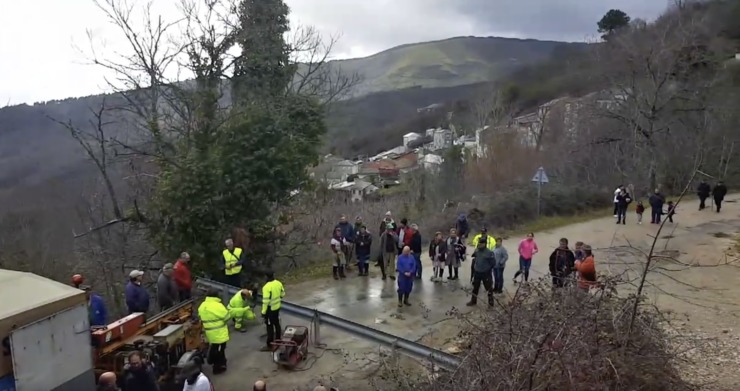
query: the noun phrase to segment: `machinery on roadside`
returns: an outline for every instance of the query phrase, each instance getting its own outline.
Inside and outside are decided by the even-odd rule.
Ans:
[[[295,369],[299,363],[305,360],[308,356],[309,334],[309,328],[304,326],[296,326],[290,325],[285,328],[281,339],[271,342],[274,348],[273,353],[273,361],[280,366],[289,369]]]
[[[201,322],[196,317],[197,311],[194,300],[188,300],[145,320],[145,313],[134,313],[118,320],[105,327],[92,330],[92,339],[94,351],[94,367],[97,376],[106,371],[112,371],[122,375],[127,363],[127,355],[133,351],[140,351],[143,357],[153,368],[162,390],[181,390],[183,385],[179,383],[179,371],[186,363],[197,355],[204,357],[205,345],[201,334],[202,328]]]

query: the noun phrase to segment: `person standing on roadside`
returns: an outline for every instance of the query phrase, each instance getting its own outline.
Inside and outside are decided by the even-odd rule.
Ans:
[[[512,282],[517,283],[517,278],[521,275],[523,275],[523,281],[528,282],[529,272],[533,257],[539,250],[537,244],[534,239],[534,234],[529,232],[523,240],[521,240],[518,247],[519,261],[519,269],[515,274]]]
[[[398,258],[397,264],[398,280],[398,307],[402,307],[404,305],[410,306],[409,297],[412,290],[416,272],[416,261],[414,257],[411,253],[410,247],[406,246],[402,249],[402,253]]]
[[[132,270],[129,275],[129,281],[125,288],[125,298],[129,315],[138,312],[147,313],[150,305],[150,297],[148,291],[142,285],[144,272],[139,270]]]
[[[358,263],[358,276],[368,276],[369,270],[369,260],[371,253],[372,239],[371,235],[367,230],[366,226],[361,225],[357,234],[355,244],[355,250]]]
[[[713,196],[716,208],[716,212],[719,213],[720,211],[722,202],[728,191],[723,181],[719,181],[712,191]]]
[[[445,267],[447,252],[447,242],[443,237],[441,232],[436,232],[434,237],[429,246],[429,256],[433,264],[433,275],[431,279],[432,282],[442,282]]]
[[[381,234],[380,240],[381,256],[380,266],[383,280],[385,280],[388,274],[393,281],[395,278],[395,272],[394,274],[397,252],[397,248],[398,238],[396,234],[394,225],[387,223],[385,232]]]
[[[493,297],[493,271],[496,262],[493,251],[487,248],[485,241],[479,241],[477,246],[473,255],[473,284],[471,300],[465,305],[470,306],[475,306],[477,303],[477,299],[481,284],[483,284],[487,292],[489,306],[493,306],[494,302]]]
[[[711,192],[711,188],[709,184],[703,178],[697,187],[697,195],[700,202],[699,206],[699,210],[702,210],[706,208],[705,201],[709,197]]]
[[[220,269],[224,271],[225,279],[225,283],[234,287],[241,287],[241,273],[245,260],[243,249],[239,247],[235,247],[233,239],[229,238],[224,243],[226,248],[222,252]]]
[[[618,217],[618,201],[617,197],[619,194],[623,189],[623,185],[620,184],[615,190],[614,193],[613,197],[614,209],[614,218]]]
[[[592,287],[597,286],[597,278],[595,266],[594,256],[592,252],[592,247],[589,245],[584,245],[583,249],[585,257],[584,260],[575,262],[575,268],[578,272],[579,276],[579,280],[578,284],[580,289],[587,291]]]
[[[379,230],[379,241],[387,231],[389,224],[396,237],[396,241],[394,245],[394,251],[397,256],[398,252],[396,247],[398,242],[398,238],[397,237],[398,233],[398,229],[397,225],[393,219],[391,211],[386,211],[384,218],[381,222]],[[383,265],[384,259],[384,255],[383,246],[381,246],[381,252],[379,257],[376,262],[376,267],[386,266]],[[385,272],[382,273],[385,275]]]
[[[163,311],[173,306],[179,299],[179,293],[175,282],[173,278],[173,265],[170,263],[166,263],[163,267],[161,272],[157,280],[157,298],[160,311]]]
[[[457,280],[459,277],[459,268],[465,254],[465,245],[463,239],[457,235],[457,230],[453,227],[450,231],[449,236],[446,240],[446,246],[447,254],[445,258],[445,262],[449,273],[448,280]]]
[[[182,252],[179,259],[176,262],[173,269],[173,275],[178,291],[180,301],[184,301],[191,298],[192,286],[192,275],[189,267],[190,257],[187,252]]]
[[[411,228],[411,237],[409,241],[409,247],[411,248],[413,256],[416,261],[416,278],[421,280],[422,276],[422,264],[421,260],[422,248],[422,238],[419,229],[418,225],[412,223]]]
[[[493,281],[494,279],[493,293],[503,293],[504,277],[504,271],[506,263],[508,259],[508,251],[504,248],[502,243],[503,239],[501,236],[496,239],[496,244],[493,252],[495,263],[493,270]]]
[[[650,196],[648,201],[651,207],[651,224],[660,224],[663,208],[665,201],[665,197],[660,193],[659,189],[655,189],[654,193]]]
[[[618,205],[617,214],[617,224],[626,224],[626,215],[628,206],[632,201],[630,194],[625,190],[621,190],[617,197],[617,207]]]
[[[567,278],[574,266],[575,260],[575,256],[568,246],[568,238],[561,238],[559,242],[559,247],[552,252],[549,258],[549,268],[552,279],[553,288],[559,288],[564,287]]]
[[[354,226],[347,221],[346,215],[341,215],[338,224],[335,226],[335,230],[340,229],[342,237],[344,238],[344,246],[342,247],[342,251],[344,255],[345,261],[344,268],[349,269],[349,266],[353,257],[354,249],[354,241],[356,233],[355,234]]]
[[[333,271],[333,278],[336,280],[345,278],[346,252],[344,249],[347,245],[346,239],[342,235],[342,228],[336,227],[330,243],[331,250],[334,256]]]
[[[467,239],[469,232],[470,232],[469,225],[467,218],[465,214],[461,213],[458,217],[455,228],[458,236],[464,240]]]

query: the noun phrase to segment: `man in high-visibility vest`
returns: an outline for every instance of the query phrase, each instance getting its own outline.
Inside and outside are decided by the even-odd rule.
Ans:
[[[226,249],[223,250],[221,260],[221,269],[224,270],[225,278],[225,283],[237,287],[241,287],[241,273],[244,262],[244,256],[243,249],[239,247],[235,247],[232,239],[227,239],[225,242]]]
[[[272,342],[281,337],[282,330],[280,325],[279,312],[281,305],[282,299],[285,295],[284,287],[282,283],[274,278],[274,272],[267,272],[267,281],[262,289],[262,305],[261,314],[267,328],[267,342],[266,346],[262,348],[262,351],[273,351]]]
[[[242,289],[235,294],[231,299],[227,307],[232,318],[235,322],[235,329],[241,332],[246,332],[246,328],[244,322],[248,320],[254,320],[255,317],[250,305],[251,304],[252,292],[247,289]]]
[[[198,309],[198,314],[203,326],[206,341],[209,343],[207,358],[208,363],[212,365],[214,374],[220,374],[227,370],[227,360],[225,354],[226,344],[229,340],[229,334],[227,322],[231,318],[230,313],[223,304],[218,290],[213,289],[208,292],[206,297]]]
[[[493,236],[488,234],[486,226],[481,228],[480,233],[475,236],[472,240],[472,245],[476,248],[480,240],[485,240],[487,243],[487,248],[492,251],[495,249],[496,240]]]

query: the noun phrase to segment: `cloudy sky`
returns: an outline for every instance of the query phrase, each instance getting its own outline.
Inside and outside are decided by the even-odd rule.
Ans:
[[[342,58],[366,56],[397,45],[466,35],[515,37],[575,41],[591,39],[595,36],[596,22],[609,8],[619,8],[633,17],[651,20],[664,10],[669,0],[357,0],[285,0],[292,10],[291,21],[296,24],[316,26],[323,34],[342,35],[333,57]],[[92,0],[0,0],[0,106],[93,94],[106,90],[105,77],[111,75],[90,64],[90,46],[86,31],[92,31],[100,54],[126,51],[116,28],[110,26]],[[153,0],[156,11],[170,21],[177,17],[177,0]],[[142,4],[145,0],[126,0],[134,4]]]

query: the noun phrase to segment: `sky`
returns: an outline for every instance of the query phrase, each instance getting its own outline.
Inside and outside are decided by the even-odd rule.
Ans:
[[[291,9],[290,19],[293,25],[312,26],[325,36],[340,37],[333,51],[332,58],[350,58],[367,56],[398,45],[461,36],[492,36],[570,41],[593,40],[596,36],[596,22],[611,8],[621,9],[633,18],[652,20],[663,11],[671,0],[351,0],[285,0]],[[128,48],[118,30],[112,26],[93,0],[0,0],[0,106],[82,96],[110,91],[105,79],[111,80],[113,74],[91,64],[93,46],[97,55],[105,57],[128,53]],[[154,12],[168,21],[177,19],[179,0],[152,0]],[[114,0],[136,5],[144,4],[145,0]],[[88,31],[92,32],[94,46],[89,43]]]

